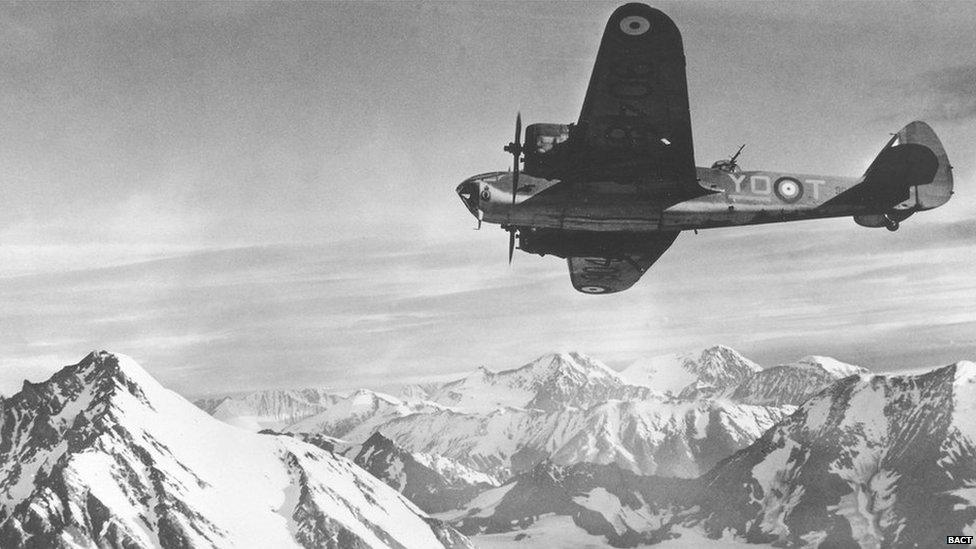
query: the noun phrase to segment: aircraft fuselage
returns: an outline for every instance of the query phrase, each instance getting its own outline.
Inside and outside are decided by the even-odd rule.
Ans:
[[[856,203],[840,203],[830,200],[859,183],[860,178],[809,175],[766,171],[730,171],[708,168],[696,168],[702,194],[692,197],[680,197],[649,193],[647,185],[612,182],[563,182],[521,174],[514,207],[512,203],[510,172],[494,172],[473,177],[461,185],[471,189],[477,184],[477,209],[481,209],[483,222],[523,228],[556,229],[579,231],[640,232],[685,230],[856,215],[870,212],[867,207]],[[904,203],[901,208],[911,208],[911,203]]]

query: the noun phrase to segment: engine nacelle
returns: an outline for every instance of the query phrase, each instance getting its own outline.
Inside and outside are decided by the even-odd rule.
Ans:
[[[874,214],[858,215],[854,216],[855,222],[859,225],[872,228],[886,227],[891,231],[897,230],[900,222],[905,220],[913,214],[915,210],[900,210],[894,209],[885,214]]]

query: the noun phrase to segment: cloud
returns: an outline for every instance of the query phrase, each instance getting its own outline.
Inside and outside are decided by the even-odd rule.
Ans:
[[[886,112],[876,119],[880,121],[889,122],[907,117],[918,118],[933,122],[962,122],[976,117],[976,64],[947,67],[925,71],[911,77],[896,79],[887,79],[876,83],[876,93],[881,99],[878,103],[884,106]],[[896,109],[892,111],[892,105],[899,105]]]
[[[937,121],[958,121],[976,117],[976,65],[967,65],[935,70],[925,74],[921,78],[921,92],[924,103],[924,116],[929,119]]]

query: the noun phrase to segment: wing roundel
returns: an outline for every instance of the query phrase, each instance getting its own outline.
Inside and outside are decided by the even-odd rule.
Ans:
[[[681,35],[673,21],[660,11],[645,5],[633,3],[618,8],[610,18],[603,36],[578,123],[588,164],[602,170],[630,171],[658,187],[697,190],[683,48]]]

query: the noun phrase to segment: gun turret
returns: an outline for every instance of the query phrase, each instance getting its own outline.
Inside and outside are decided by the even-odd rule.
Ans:
[[[743,144],[734,155],[733,155],[727,160],[719,160],[712,164],[712,169],[722,170],[731,173],[737,173],[740,169],[737,163],[737,159],[740,155],[746,144]]]

